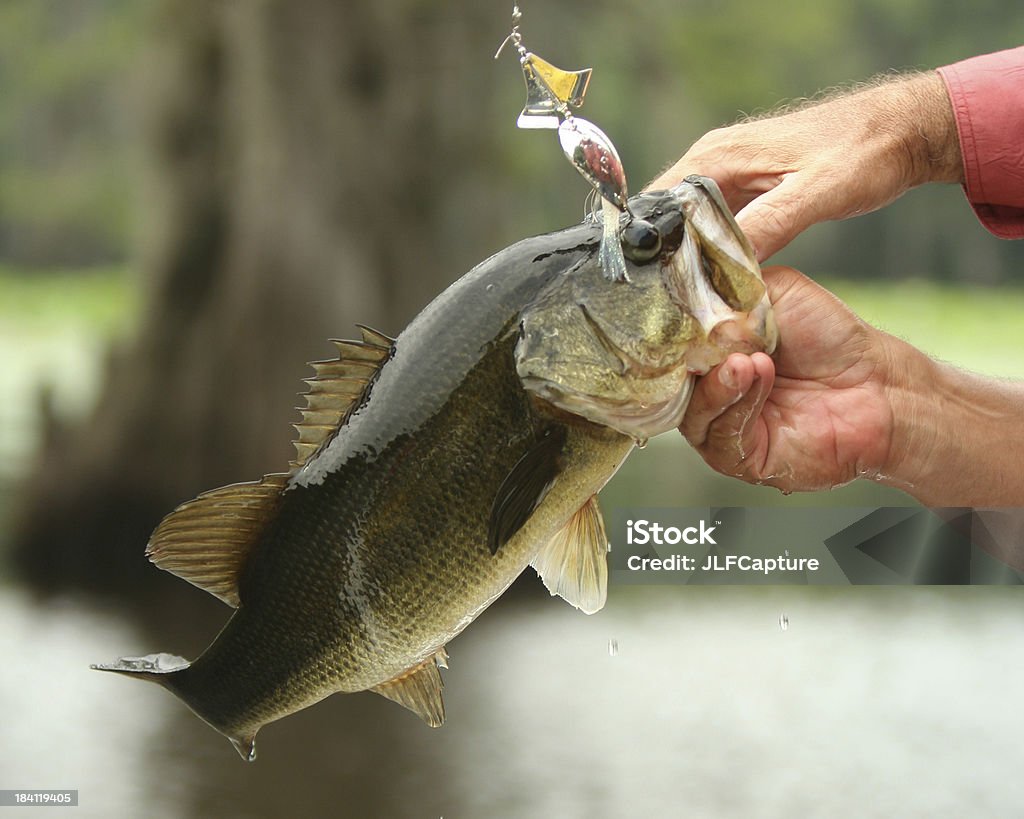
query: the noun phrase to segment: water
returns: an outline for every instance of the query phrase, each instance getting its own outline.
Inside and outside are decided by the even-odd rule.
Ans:
[[[113,639],[129,646],[139,639],[132,628],[114,616],[64,600],[40,607],[16,589],[0,587],[0,654],[4,659],[0,680],[0,701],[4,713],[0,761],[0,788],[50,788],[79,789],[80,815],[129,815],[129,806],[147,804],[146,816],[169,817],[180,815],[174,806],[173,789],[188,769],[171,758],[163,759],[166,775],[154,776],[152,769],[161,756],[153,752],[166,744],[176,714],[170,703],[153,702],[147,687],[112,692],[99,674],[88,669],[89,663],[105,656]],[[55,813],[59,808],[42,808]]]
[[[977,588],[613,587],[605,611],[587,618],[558,600],[499,601],[450,646],[452,669],[445,673],[448,723],[433,731],[405,711],[371,694],[338,696],[263,730],[256,763],[245,765],[229,744],[158,687],[88,671],[87,665],[122,654],[166,650],[191,655],[207,636],[184,635],[158,645],[113,613],[68,600],[39,605],[17,589],[0,587],[0,699],[4,711],[0,761],[0,788],[79,788],[78,817],[335,815],[339,816],[604,817],[677,815],[681,804],[693,815],[717,817],[1015,815],[1024,796],[1017,760],[1024,715],[1017,705],[1024,682],[1024,613],[1020,589]],[[782,611],[802,624],[783,641],[759,625]],[[592,646],[603,642],[631,648],[612,663]]]

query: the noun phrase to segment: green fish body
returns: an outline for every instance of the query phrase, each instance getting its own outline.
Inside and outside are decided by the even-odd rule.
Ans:
[[[605,604],[607,541],[595,496],[639,440],[678,426],[695,376],[734,350],[772,349],[775,329],[753,255],[709,181],[695,178],[668,192],[645,194],[630,201],[637,221],[622,231],[629,280],[609,282],[597,258],[602,225],[592,222],[519,242],[482,263],[436,298],[395,341],[364,327],[361,342],[338,342],[339,358],[315,363],[292,470],[207,493],[171,512],[154,533],[147,551],[152,561],[228,601],[237,610],[211,645],[193,663],[163,653],[97,667],[158,682],[172,691],[251,760],[259,727],[337,693],[373,690],[409,708],[435,727],[444,721],[439,667],[445,667],[446,645],[533,563],[549,588],[589,614]],[[715,229],[717,260],[700,246]]]

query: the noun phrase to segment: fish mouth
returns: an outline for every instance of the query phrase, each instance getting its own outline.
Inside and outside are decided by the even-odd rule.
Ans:
[[[679,426],[692,394],[695,378],[688,364],[688,345],[672,350],[663,349],[642,361],[629,354],[614,342],[584,305],[577,305],[592,335],[614,363],[614,371],[608,374],[618,382],[619,389],[600,393],[574,388],[567,379],[527,372],[522,373],[522,382],[528,391],[565,412],[614,429],[641,442]]]
[[[637,212],[660,237],[659,252],[646,260],[632,258],[627,280],[609,282],[596,263],[580,264],[552,282],[521,314],[515,356],[516,370],[527,390],[551,407],[643,440],[678,427],[687,409],[696,379],[735,353],[774,352],[778,335],[767,293],[753,251],[733,219],[712,180],[694,179],[653,200],[638,200]]]
[[[638,360],[620,348],[581,304],[581,311],[593,336],[616,364],[618,388],[599,392],[574,387],[566,371],[539,373],[520,362],[520,376],[527,390],[562,411],[614,429],[641,442],[679,427],[687,410],[697,377],[705,374],[733,353],[773,352],[778,336],[770,307],[766,298],[750,312],[740,312],[727,307],[696,316],[702,331],[673,350],[663,349],[646,361]]]
[[[600,425],[609,427],[632,438],[639,443],[676,428],[681,424],[692,394],[696,376],[683,368],[674,372],[675,388],[661,397],[615,399],[576,392],[554,381],[539,377],[525,377],[522,382],[530,392],[561,410]]]
[[[562,411],[614,429],[641,442],[679,427],[687,410],[697,377],[705,374],[733,353],[773,352],[777,338],[772,312],[766,296],[748,313],[729,307],[706,281],[689,287],[685,304],[676,302],[678,309],[695,319],[694,335],[672,343],[647,345],[641,358],[621,348],[583,304],[576,305],[589,333],[606,355],[610,367],[600,385],[606,389],[586,389],[583,383],[574,383],[570,367],[534,369],[523,359],[517,362],[524,386],[532,393]],[[673,257],[666,266],[665,276],[686,274],[680,263]],[[616,389],[606,388],[609,380],[616,381]]]

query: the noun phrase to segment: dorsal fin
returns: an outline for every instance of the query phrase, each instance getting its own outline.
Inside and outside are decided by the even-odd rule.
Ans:
[[[216,596],[233,607],[239,606],[238,576],[253,543],[276,509],[281,492],[286,485],[288,474],[277,473],[266,476],[257,482],[234,484],[204,493],[178,507],[163,519],[151,537],[146,550],[147,557],[160,568],[169,571]]]
[[[604,606],[607,596],[607,557],[608,541],[596,495],[590,498],[558,533],[545,545],[531,563],[552,595],[558,595],[587,614],[593,614]]]
[[[394,339],[368,327],[358,324],[362,337],[360,341],[331,339],[339,351],[338,358],[311,362],[316,372],[315,377],[306,381],[310,388],[306,394],[307,408],[300,408],[304,420],[294,426],[298,434],[295,444],[297,457],[290,465],[294,471],[307,462],[324,444],[330,440],[352,412],[362,404],[372,384],[383,365],[392,354]]]
[[[161,522],[151,537],[145,553],[154,564],[181,577],[235,607],[239,605],[238,578],[242,567],[259,534],[276,512],[279,499],[291,474],[273,473],[256,482],[235,484],[207,492],[179,506]],[[295,426],[299,436],[295,444],[298,454],[291,467],[297,469],[331,438],[355,408],[361,405],[380,369],[392,353],[394,341],[383,334],[358,324],[363,338],[359,341],[333,340],[339,351],[339,358],[311,363],[317,375],[308,381],[307,407],[302,410],[303,421]]]
[[[443,683],[438,668],[447,668],[448,654],[443,646],[432,656],[418,666],[391,680],[374,687],[371,690],[401,705],[417,714],[431,727],[439,727],[444,721],[445,715],[442,694]]]

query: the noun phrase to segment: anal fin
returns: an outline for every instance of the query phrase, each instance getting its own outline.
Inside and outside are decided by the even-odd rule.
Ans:
[[[607,564],[608,541],[596,495],[590,498],[558,533],[548,541],[531,563],[552,595],[558,595],[588,615],[600,610],[606,602],[608,573]]]
[[[445,715],[442,693],[443,683],[438,668],[447,668],[448,656],[443,646],[432,656],[418,666],[391,680],[374,687],[371,690],[416,713],[431,727],[439,727],[444,723]]]

